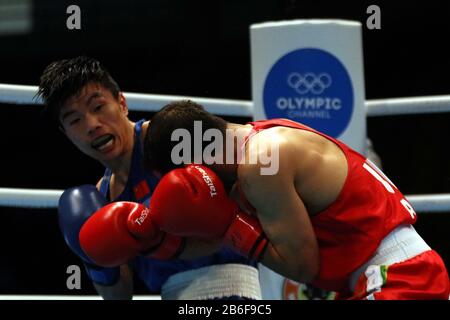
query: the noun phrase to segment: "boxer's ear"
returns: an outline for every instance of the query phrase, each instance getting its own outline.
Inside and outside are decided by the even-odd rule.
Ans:
[[[126,99],[123,93],[124,92],[119,92],[119,103],[121,111],[127,116],[128,116],[129,111]]]

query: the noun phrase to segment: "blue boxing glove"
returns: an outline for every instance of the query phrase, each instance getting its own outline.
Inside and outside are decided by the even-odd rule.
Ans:
[[[86,270],[90,279],[97,284],[108,286],[114,285],[118,280],[120,276],[120,267],[106,268],[95,265],[92,261],[83,251],[80,245],[79,238],[79,232],[85,222],[98,210],[107,204],[107,202],[103,195],[92,185],[84,185],[71,188],[64,191],[59,200],[58,209],[59,225],[64,237],[65,241],[72,251],[80,257],[85,263]]]

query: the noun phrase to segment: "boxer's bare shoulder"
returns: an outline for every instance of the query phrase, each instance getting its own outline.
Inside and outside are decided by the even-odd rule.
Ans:
[[[245,194],[251,198],[261,197],[262,188],[274,189],[276,185],[285,185],[290,184],[294,186],[297,193],[305,204],[311,216],[325,208],[336,199],[345,182],[348,170],[347,160],[341,149],[332,141],[314,132],[284,127],[275,127],[260,132],[250,139],[245,150],[247,159],[255,158],[255,153],[258,159],[270,159],[270,162],[258,161],[255,165],[248,161],[244,164],[240,164],[238,168],[238,176]],[[277,169],[275,174],[264,174],[264,168],[272,168],[270,173]]]

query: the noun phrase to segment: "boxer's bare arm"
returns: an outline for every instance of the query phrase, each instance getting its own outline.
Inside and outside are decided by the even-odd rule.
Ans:
[[[292,163],[295,159],[291,153],[292,146],[280,144],[279,173],[272,175],[262,175],[260,169],[262,165],[239,165],[239,180],[244,193],[251,204],[255,207],[258,218],[269,240],[269,244],[261,262],[277,272],[297,281],[309,282],[317,275],[319,268],[319,255],[318,246],[308,213],[302,200],[295,187],[294,181],[295,177],[295,169]]]

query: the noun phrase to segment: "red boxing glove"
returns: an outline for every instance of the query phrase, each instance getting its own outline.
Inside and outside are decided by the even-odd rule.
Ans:
[[[152,220],[149,209],[142,204],[130,202],[114,202],[103,207],[97,211],[85,222],[80,231],[79,238],[81,247],[88,257],[90,258],[97,264],[104,267],[111,267],[124,264],[136,256],[142,254],[149,255],[154,258],[163,260],[175,257],[182,251],[184,242],[181,237],[170,235],[160,230]]]
[[[223,239],[224,243],[243,255],[258,260],[267,245],[268,241],[257,219],[240,211],[236,203],[228,197],[222,182],[212,170],[200,165],[190,165],[184,168],[174,170],[163,176],[154,191],[150,205],[152,216],[161,229],[171,234],[187,237],[194,237],[213,240]]]

